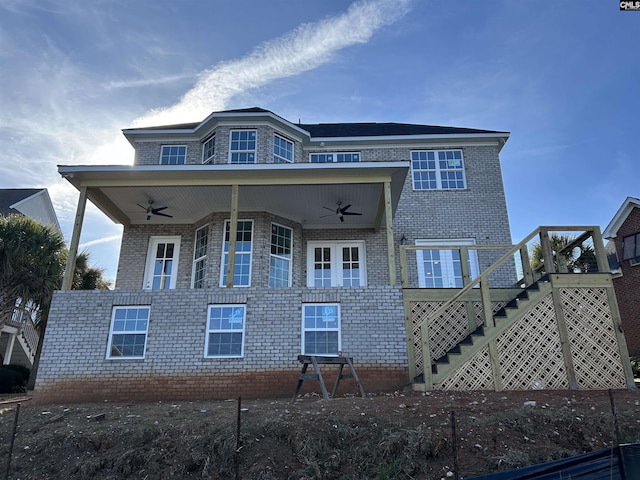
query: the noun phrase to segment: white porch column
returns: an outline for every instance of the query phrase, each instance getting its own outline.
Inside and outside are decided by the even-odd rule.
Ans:
[[[228,256],[227,275],[225,287],[229,288],[233,287],[235,262],[236,244],[237,233],[238,211],[238,205],[239,185],[235,184],[232,187],[231,211],[229,241]]]
[[[4,357],[3,364],[5,365],[9,365],[10,363],[13,351],[16,335],[12,333],[8,333],[9,337],[9,338],[5,352]]]
[[[87,186],[81,187],[72,235],[70,243],[67,261],[62,286],[62,290],[71,290],[72,285],[79,242],[86,205],[87,195]]]

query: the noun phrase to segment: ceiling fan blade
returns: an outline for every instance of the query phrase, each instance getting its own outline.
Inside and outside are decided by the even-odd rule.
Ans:
[[[330,211],[334,213],[337,211],[335,209],[324,206],[322,208]]]
[[[350,212],[343,212],[342,215],[362,215],[362,213]]]
[[[168,208],[166,205],[165,207],[161,207],[152,209],[152,211],[154,214],[158,214],[156,213],[164,210]]]
[[[341,213],[345,213],[347,209],[348,210],[351,206],[351,204],[347,204],[347,205],[341,208],[339,206],[338,208]]]
[[[343,217],[344,216],[339,216],[341,222],[344,222],[345,221]]]
[[[323,215],[318,218],[322,218],[331,217],[335,215],[335,213],[331,213],[333,214]]]
[[[138,206],[146,211],[148,208],[149,207],[142,206],[144,205],[137,204]]]
[[[170,218],[174,218],[172,217],[174,216],[166,214],[162,213],[154,212],[154,215],[166,217]]]

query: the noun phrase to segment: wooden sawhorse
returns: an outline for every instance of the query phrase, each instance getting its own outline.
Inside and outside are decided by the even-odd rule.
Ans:
[[[296,388],[292,400],[295,401],[300,390],[304,380],[318,380],[324,399],[329,400],[334,396],[338,388],[340,380],[347,378],[353,378],[358,386],[360,393],[363,398],[366,396],[365,392],[360,382],[355,370],[352,357],[331,357],[304,355],[298,355],[299,362],[303,364]],[[320,364],[339,365],[339,370],[334,385],[332,393],[330,397],[326,388],[319,366]],[[313,365],[315,374],[306,374],[309,364]],[[346,374],[342,373],[345,365],[348,365],[350,373]]]

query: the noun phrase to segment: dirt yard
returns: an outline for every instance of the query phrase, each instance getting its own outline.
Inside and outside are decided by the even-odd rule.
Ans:
[[[609,392],[562,392],[532,391],[528,392],[447,392],[378,394],[367,397],[341,397],[328,402],[315,395],[307,395],[290,404],[289,400],[242,400],[240,414],[240,447],[237,451],[238,400],[189,402],[185,401],[132,404],[101,403],[97,404],[35,405],[28,401],[21,404],[9,478],[16,479],[219,479],[444,479],[455,478],[456,458],[459,479],[539,463],[603,448],[617,442]],[[614,391],[613,395],[622,443],[640,441],[640,392]],[[0,405],[0,475],[4,478],[16,406],[6,403]],[[452,411],[455,418],[455,443],[452,434]]]

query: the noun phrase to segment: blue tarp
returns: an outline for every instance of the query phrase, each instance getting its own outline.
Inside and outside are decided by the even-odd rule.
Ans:
[[[612,447],[585,454],[551,462],[472,478],[467,480],[606,480],[640,480],[640,443]]]

